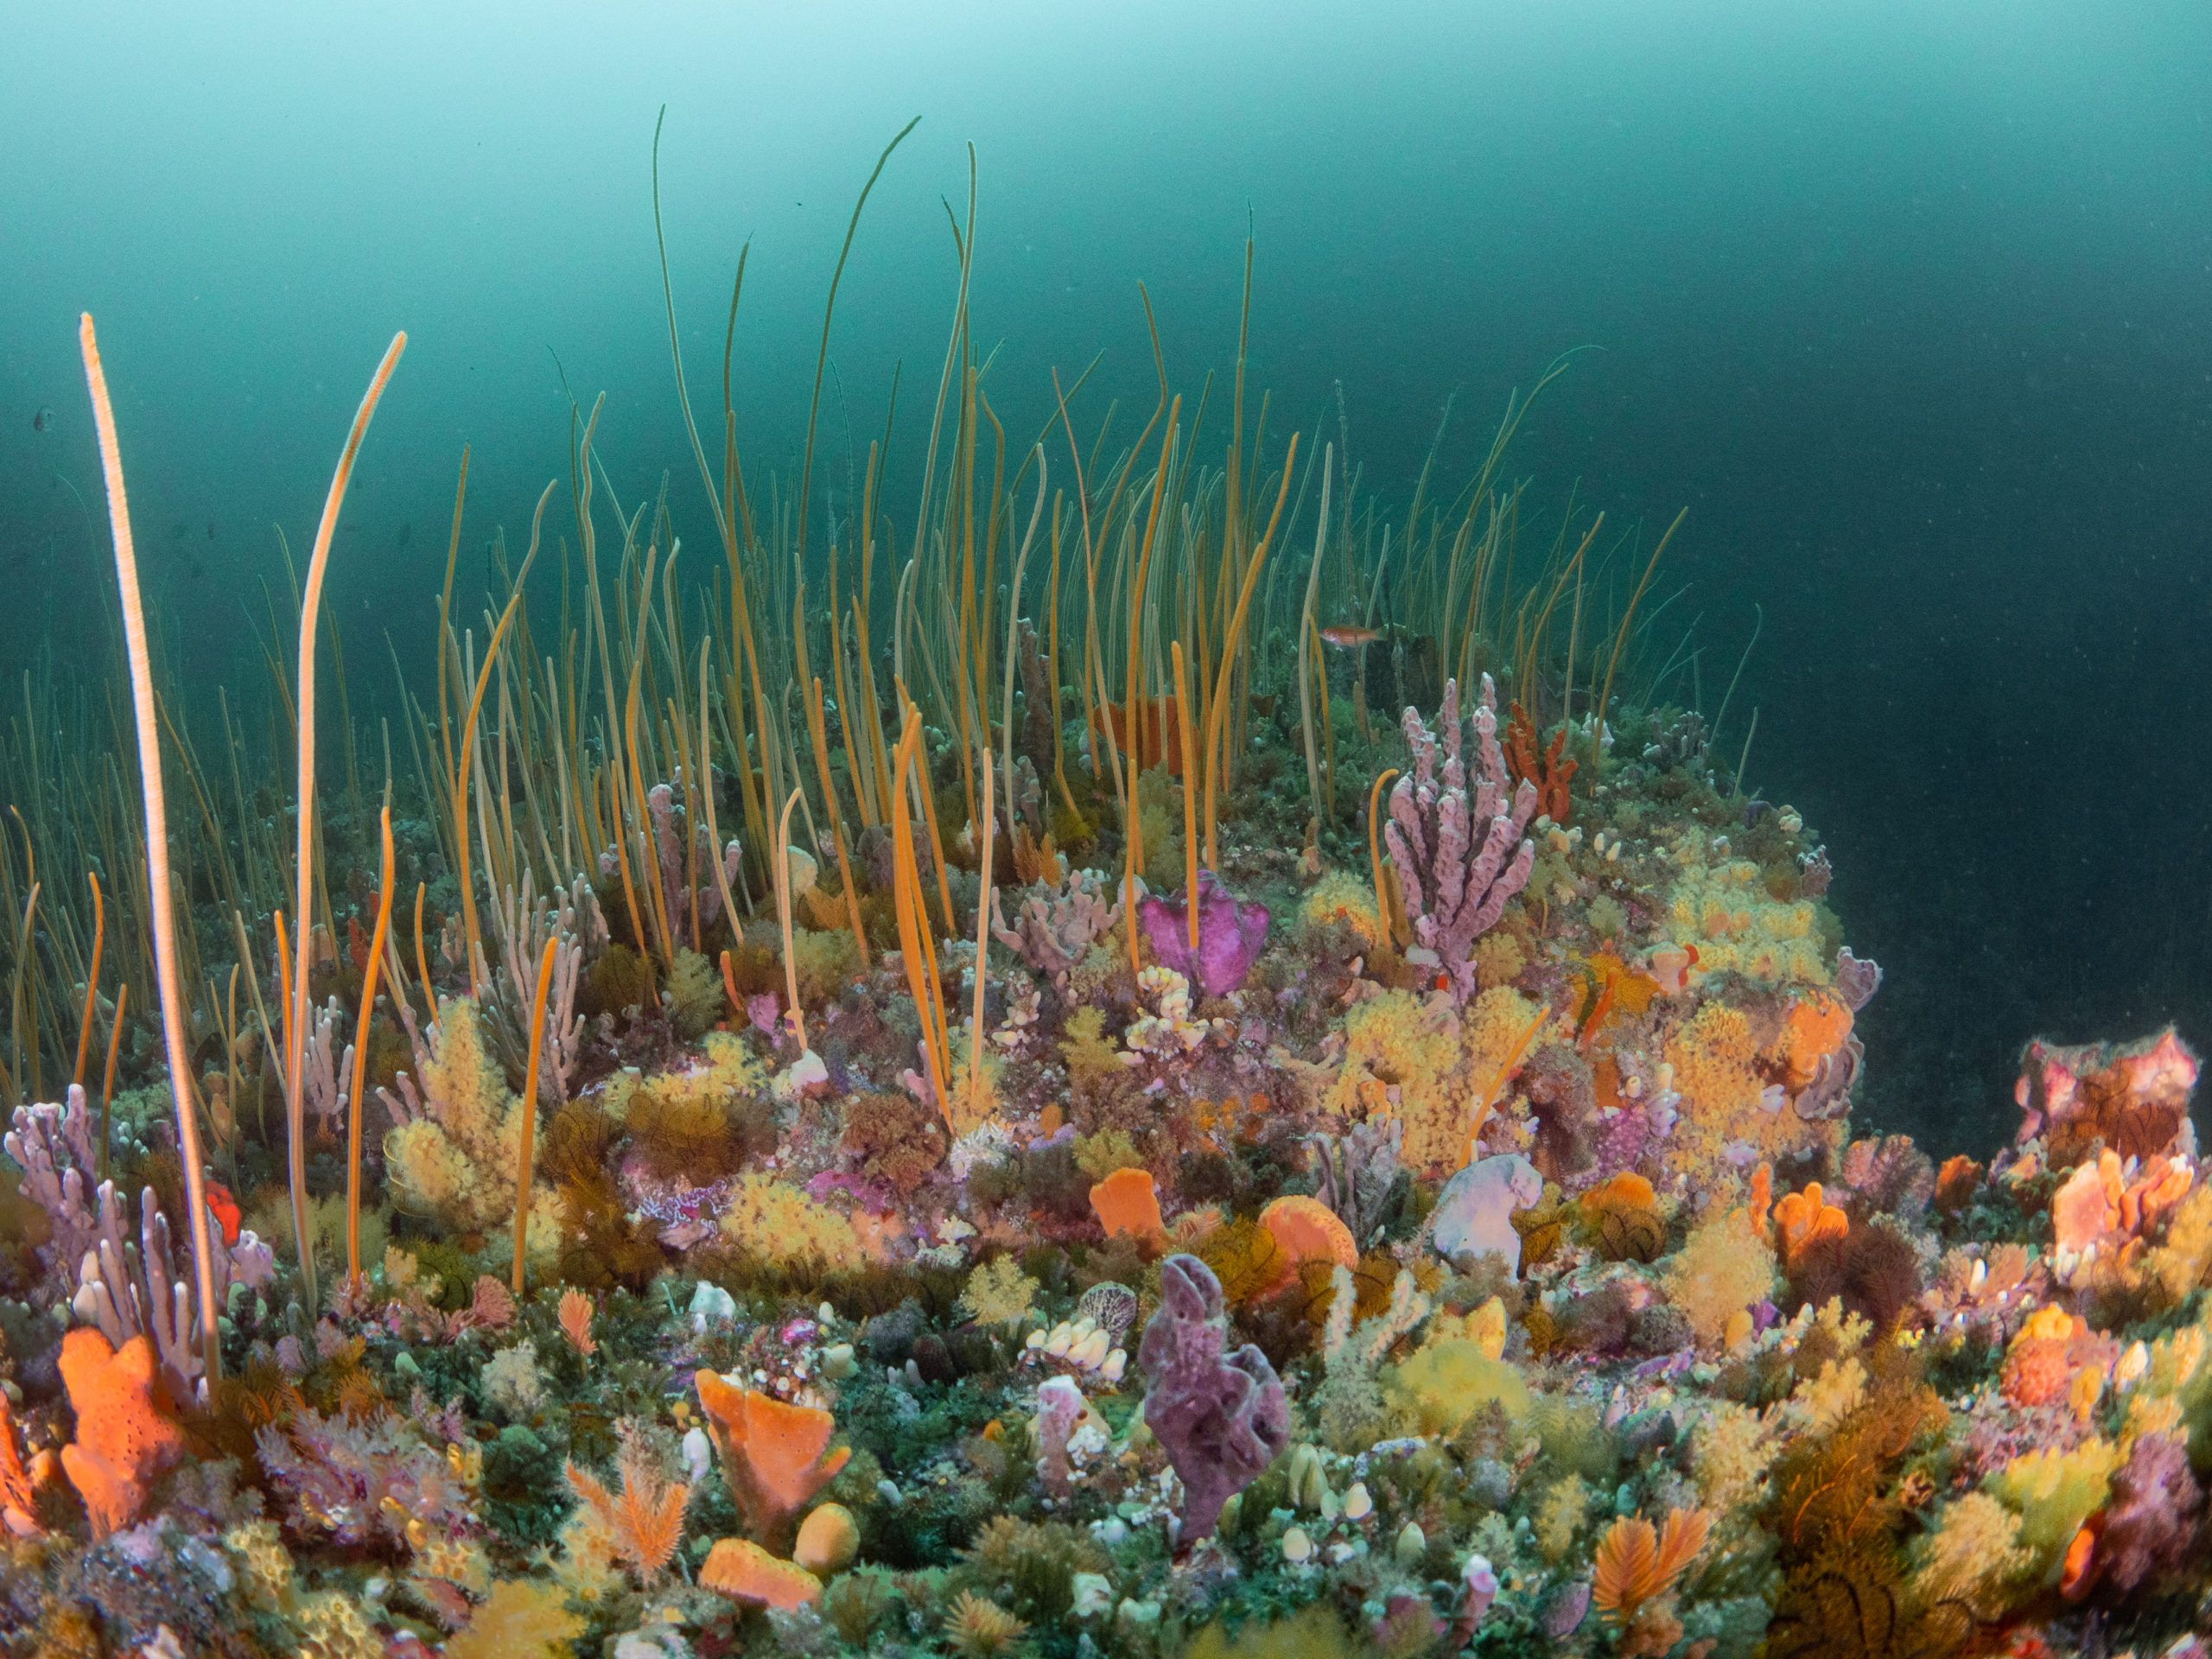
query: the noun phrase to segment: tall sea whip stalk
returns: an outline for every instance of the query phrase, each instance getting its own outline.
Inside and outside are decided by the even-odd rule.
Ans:
[[[110,508],[139,751],[153,937],[165,1042],[183,1162],[203,1363],[210,1386],[221,1377],[219,1341],[213,1292],[213,1272],[201,1147],[189,1079],[189,1050],[179,982],[160,753],[148,646],[116,426],[91,315],[80,316],[80,346],[92,404]]]
[[[338,515],[366,428],[407,341],[404,331],[394,334],[358,410],[327,496],[303,592],[298,644],[296,815],[296,948],[293,959],[285,1074],[290,1196],[308,1306],[317,1306],[319,1297],[306,1215],[304,1132],[304,1060],[313,929],[311,906],[314,871],[315,708],[315,637],[321,592]]]
[[[774,872],[779,923],[782,935],[791,1027],[803,1053],[808,1050],[803,1007],[798,989],[795,959],[791,902],[789,832],[791,815],[803,793],[796,785],[784,804],[779,824]]]
[[[381,817],[381,873],[379,905],[364,979],[348,1123],[346,1236],[349,1284],[359,1285],[362,1275],[359,1248],[360,1173],[365,1086],[370,1062],[370,1039],[379,975],[386,949],[393,896],[395,856],[388,785]]]
[[[531,1196],[537,1098],[543,1046],[545,1011],[559,941],[557,931],[545,942],[538,966],[533,1003],[525,1089],[523,1098],[523,1118],[518,1145],[518,1193],[512,1283],[513,1292],[518,1299],[524,1292],[528,1221]]]
[[[977,911],[976,975],[973,1021],[970,1033],[970,1061],[966,1092],[968,1121],[971,1126],[981,1122],[987,957],[992,893],[992,868],[995,836],[995,812],[993,772],[988,745],[980,746],[983,785],[979,897]]]

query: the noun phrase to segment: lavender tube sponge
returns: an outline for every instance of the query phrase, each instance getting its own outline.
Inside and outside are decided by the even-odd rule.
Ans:
[[[1264,1352],[1250,1343],[1225,1356],[1227,1328],[1219,1281],[1197,1257],[1179,1254],[1167,1257],[1161,1268],[1162,1305],[1145,1327],[1138,1360],[1147,1379],[1143,1420],[1166,1451],[1185,1491],[1179,1542],[1185,1548],[1213,1532],[1225,1502],[1263,1471],[1287,1446],[1290,1427],[1283,1389]]]

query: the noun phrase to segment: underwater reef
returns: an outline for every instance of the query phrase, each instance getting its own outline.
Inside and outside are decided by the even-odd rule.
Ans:
[[[315,600],[350,464],[402,341],[362,405],[311,564],[294,670],[274,620],[265,654],[301,730],[295,812],[274,765],[247,787],[244,722],[210,750],[140,700],[140,753],[68,772],[18,734],[5,759],[36,867],[0,859],[17,928],[0,1217],[0,1655],[712,1658],[735,1654],[1137,1659],[1571,1654],[1696,1659],[2202,1653],[2212,1625],[2212,1198],[2190,1115],[2200,1064],[2173,1032],[2023,1050],[2015,1141],[1937,1166],[1905,1136],[1853,1131],[1878,967],[1850,950],[1815,830],[1744,789],[1637,612],[1662,551],[1569,517],[1515,566],[1523,490],[1484,470],[1457,502],[1414,501],[1393,547],[1330,450],[1262,463],[1239,374],[1226,464],[1195,467],[1175,402],[1108,465],[1075,442],[1049,514],[1044,447],[1004,479],[961,317],[947,365],[943,461],[904,567],[877,541],[876,461],[810,563],[804,486],[780,508],[700,453],[728,562],[707,607],[685,608],[665,504],[594,501],[595,410],[580,410],[559,627],[522,597],[554,496],[480,631],[442,607],[436,687],[410,702],[380,804],[352,728],[317,785]],[[131,559],[118,446],[86,320],[120,565]]]

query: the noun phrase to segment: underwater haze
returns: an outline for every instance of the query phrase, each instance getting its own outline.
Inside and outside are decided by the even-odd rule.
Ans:
[[[261,674],[245,609],[282,570],[272,524],[303,550],[359,385],[392,330],[410,341],[348,498],[328,601],[357,661],[422,666],[463,442],[477,515],[518,533],[543,482],[567,471],[569,403],[607,395],[598,446],[620,493],[649,495],[667,468],[678,533],[712,543],[673,391],[653,239],[649,155],[658,108],[670,271],[697,396],[710,397],[736,256],[751,246],[735,353],[741,441],[779,469],[798,458],[824,296],[854,200],[885,142],[919,115],[868,203],[839,297],[823,432],[842,458],[881,431],[893,366],[906,370],[887,489],[911,499],[957,269],[944,203],[964,213],[971,143],[980,181],[974,322],[1009,432],[1033,435],[1096,353],[1089,405],[1148,409],[1154,383],[1140,282],[1179,388],[1233,363],[1247,222],[1255,231],[1250,381],[1274,392],[1277,429],[1344,416],[1367,487],[1402,503],[1452,399],[1439,473],[1457,477],[1485,444],[1507,393],[1568,349],[1595,346],[1536,406],[1510,468],[1633,520],[1690,512],[1669,567],[1711,715],[1763,609],[1724,746],[1759,711],[1744,787],[1820,823],[1840,872],[1836,900],[1894,988],[1869,1020],[1874,1117],[1952,1147],[1987,1138],[2023,1039],[2158,1023],[2212,1038],[2207,569],[2212,484],[2212,16],[2197,6],[1990,5],[1635,5],[959,7],[224,9],[218,20],[132,6],[22,11],[10,23],[13,92],[0,105],[0,539],[12,589],[0,650],[70,649],[107,574],[93,448],[71,325],[88,308],[107,342],[157,622],[195,685]]]

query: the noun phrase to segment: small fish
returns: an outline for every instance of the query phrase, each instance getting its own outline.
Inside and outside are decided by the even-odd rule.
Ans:
[[[214,541],[218,536],[215,524],[211,519],[207,525],[207,537],[211,542]]]
[[[209,1211],[219,1222],[225,1244],[234,1245],[238,1238],[243,1213],[230,1191],[221,1184],[211,1180],[205,1183],[204,1191]]]
[[[56,419],[54,412],[50,407],[41,407],[35,415],[32,424],[35,432],[44,432],[51,427]]]
[[[1361,649],[1382,637],[1378,630],[1354,625],[1338,625],[1319,629],[1320,638],[1330,645],[1345,649]]]
[[[411,539],[411,521],[401,525],[397,535],[397,547],[403,550],[407,548]]]

